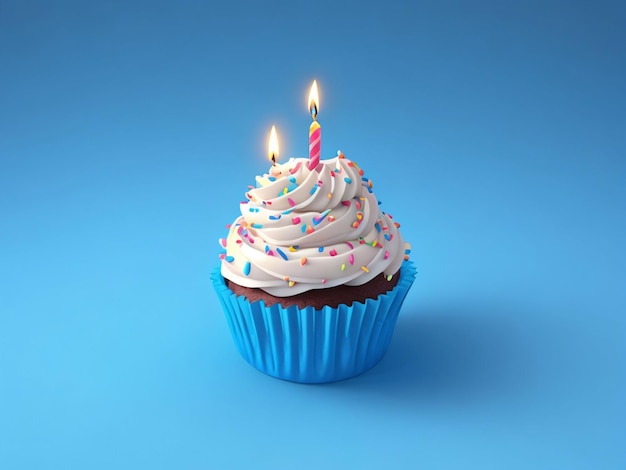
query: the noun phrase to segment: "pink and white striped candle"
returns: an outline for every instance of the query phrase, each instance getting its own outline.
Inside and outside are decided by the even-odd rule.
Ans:
[[[310,91],[308,104],[313,121],[310,126],[309,133],[309,160],[308,169],[313,170],[317,167],[320,161],[321,149],[321,127],[316,119],[319,107],[319,100],[316,80],[314,80]]]

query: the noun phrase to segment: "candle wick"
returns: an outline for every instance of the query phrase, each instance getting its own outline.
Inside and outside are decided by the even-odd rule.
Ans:
[[[276,167],[276,159],[274,154],[272,153],[271,159],[274,167],[275,165]]]
[[[317,106],[314,104],[313,103],[310,107],[310,110],[312,117],[313,120],[316,120],[317,112],[318,114]]]

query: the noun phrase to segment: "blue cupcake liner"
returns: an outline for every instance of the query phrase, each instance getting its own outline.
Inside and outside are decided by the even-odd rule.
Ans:
[[[416,276],[416,271],[412,261],[404,261],[400,271],[400,279],[394,289],[373,299],[368,299],[364,302],[355,302],[350,306],[343,304],[335,308],[327,307],[317,310],[312,307],[299,308],[295,305],[285,308],[278,304],[268,306],[262,301],[250,302],[243,296],[237,296],[227,286],[218,266],[212,273],[211,279],[222,306],[237,349],[246,361],[262,372],[281,379],[302,383],[322,383],[339,381],[361,374],[376,365],[383,357],[390,343],[400,308]]]

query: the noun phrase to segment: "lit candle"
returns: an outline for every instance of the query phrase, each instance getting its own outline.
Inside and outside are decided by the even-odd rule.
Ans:
[[[309,160],[308,169],[311,170],[315,169],[319,165],[321,150],[321,128],[316,118],[319,108],[319,100],[316,80],[314,80],[310,91],[308,103],[309,108],[313,121],[310,126],[309,133]]]
[[[279,150],[277,136],[275,126],[272,127],[270,134],[269,142],[268,147],[268,156],[274,167],[276,164],[276,160],[279,155]]]

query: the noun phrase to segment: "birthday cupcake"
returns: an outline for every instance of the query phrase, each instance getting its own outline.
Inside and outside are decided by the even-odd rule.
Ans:
[[[333,382],[361,374],[379,362],[389,346],[399,311],[417,272],[407,257],[410,251],[399,230],[400,225],[387,213],[381,211],[372,184],[358,165],[340,153],[336,158],[321,161],[312,168],[309,159],[293,158],[285,163],[272,165],[268,173],[256,178],[256,186],[246,193],[246,200],[240,204],[241,215],[230,226],[227,237],[219,240],[222,246],[220,266],[212,273],[212,281],[221,303],[238,350],[249,363],[266,374],[293,382],[312,383]]]

